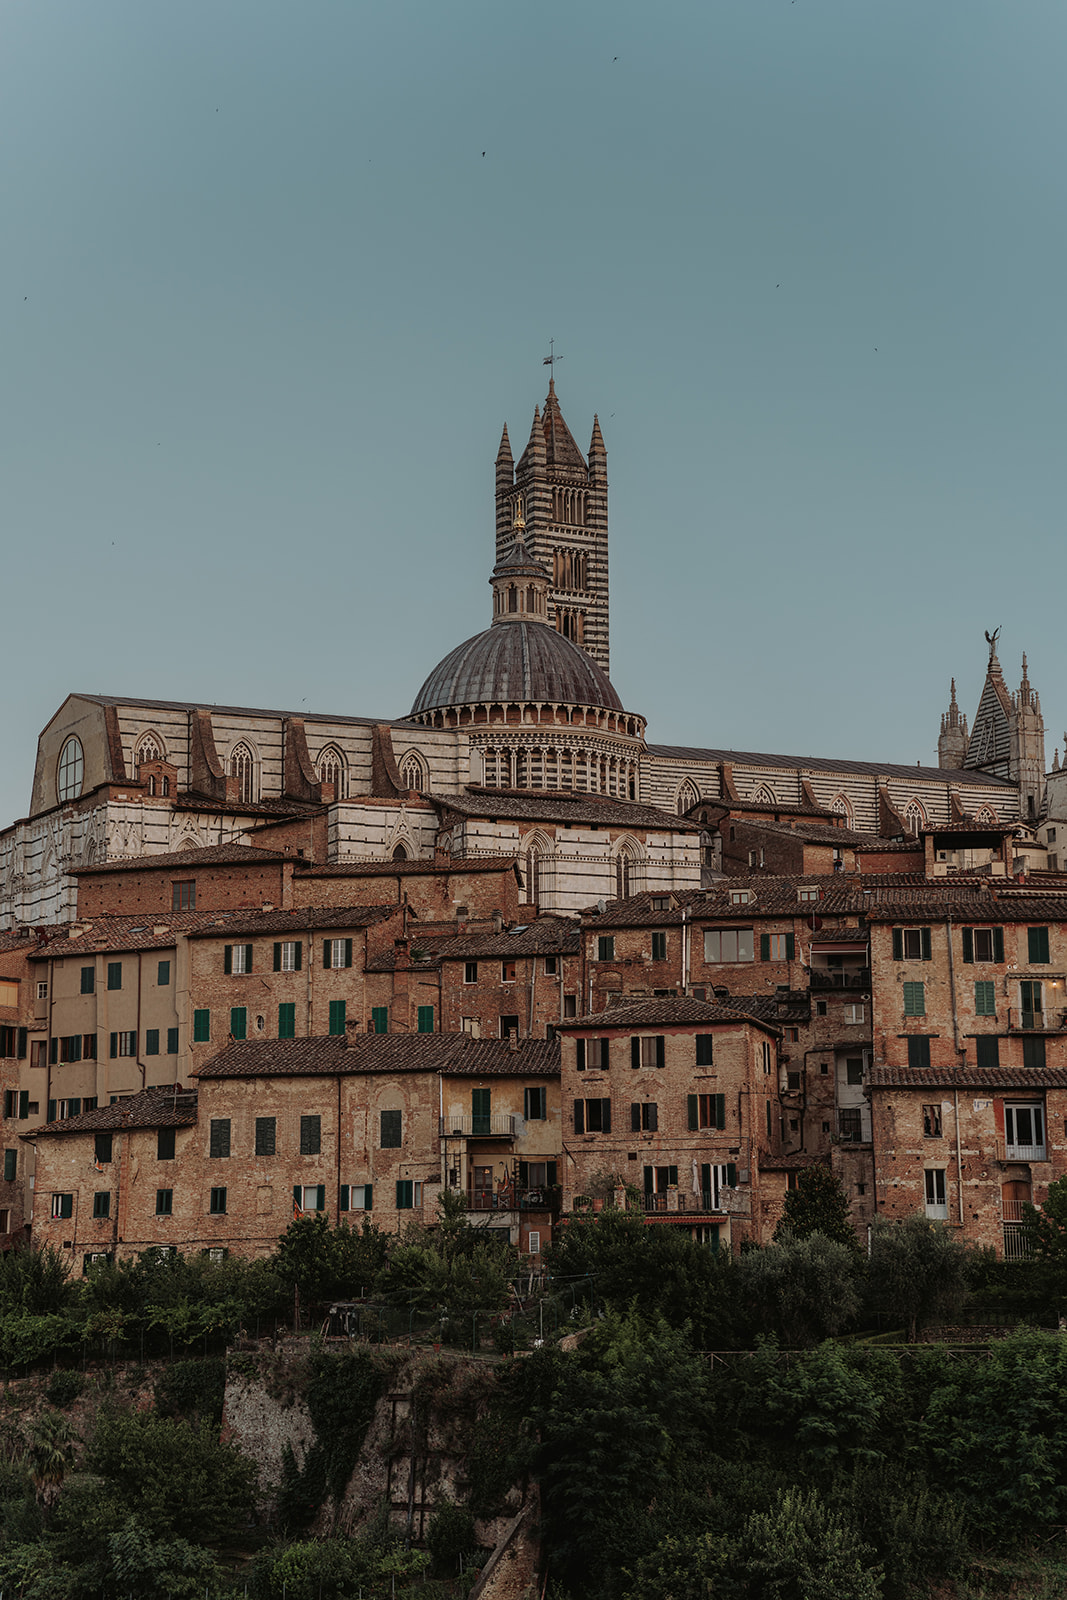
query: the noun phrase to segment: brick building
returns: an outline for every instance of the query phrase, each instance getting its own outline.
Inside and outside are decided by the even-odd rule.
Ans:
[[[371,1220],[392,1232],[411,1220],[435,1221],[437,1196],[445,1183],[466,1193],[474,1225],[502,1231],[527,1254],[536,1255],[550,1238],[558,1206],[556,1175],[560,1145],[558,1045],[547,1042],[477,1041],[465,1036],[364,1036],[350,1031],[347,1036],[233,1043],[195,1070],[196,1091],[154,1089],[44,1126],[23,1137],[36,1148],[35,1242],[52,1242],[78,1265],[98,1254],[121,1257],[158,1245],[254,1256],[270,1252],[296,1212],[323,1212],[331,1222]]]
[[[638,1189],[648,1221],[680,1225],[714,1246],[764,1237],[761,1158],[779,1153],[777,1028],[713,1003],[680,997],[626,1003],[561,1024],[561,1098],[564,1110],[562,1181],[564,1211],[580,1209],[596,1191]]]

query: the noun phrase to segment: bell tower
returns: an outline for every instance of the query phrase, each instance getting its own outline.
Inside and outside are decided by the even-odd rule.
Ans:
[[[608,523],[606,450],[596,415],[587,459],[582,455],[562,415],[552,377],[543,410],[536,406],[529,440],[516,466],[505,425],[496,462],[496,554],[499,562],[513,542],[515,523],[525,524],[525,544],[530,555],[549,573],[548,620],[555,629],[587,652],[608,673],[609,667]]]

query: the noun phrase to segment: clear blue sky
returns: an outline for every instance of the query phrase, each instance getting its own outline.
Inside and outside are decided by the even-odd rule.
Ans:
[[[562,407],[583,449],[597,409],[610,455],[613,681],[657,741],[929,763],[952,672],[973,715],[985,662],[984,628],[1002,625],[1001,658],[1013,684],[1024,648],[1046,712],[1049,760],[1067,714],[1063,583],[1067,10],[1061,0],[541,0],[390,0],[73,3],[9,0],[0,13],[0,360],[5,664],[0,822],[26,812],[37,732],[70,690],[387,716],[404,712],[436,659],[489,621],[493,460],[504,419],[520,449],[546,385],[541,359],[555,336]]]

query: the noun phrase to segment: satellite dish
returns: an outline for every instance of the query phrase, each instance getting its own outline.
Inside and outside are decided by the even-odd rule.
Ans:
[[[598,900],[597,905],[598,913],[603,914],[606,909],[606,900],[602,898]]]

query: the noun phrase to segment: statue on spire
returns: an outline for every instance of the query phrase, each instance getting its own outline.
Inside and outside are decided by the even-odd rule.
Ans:
[[[988,630],[984,630],[986,640],[989,646],[989,658],[991,663],[996,653],[996,645],[1002,628],[998,626],[991,636]]]

